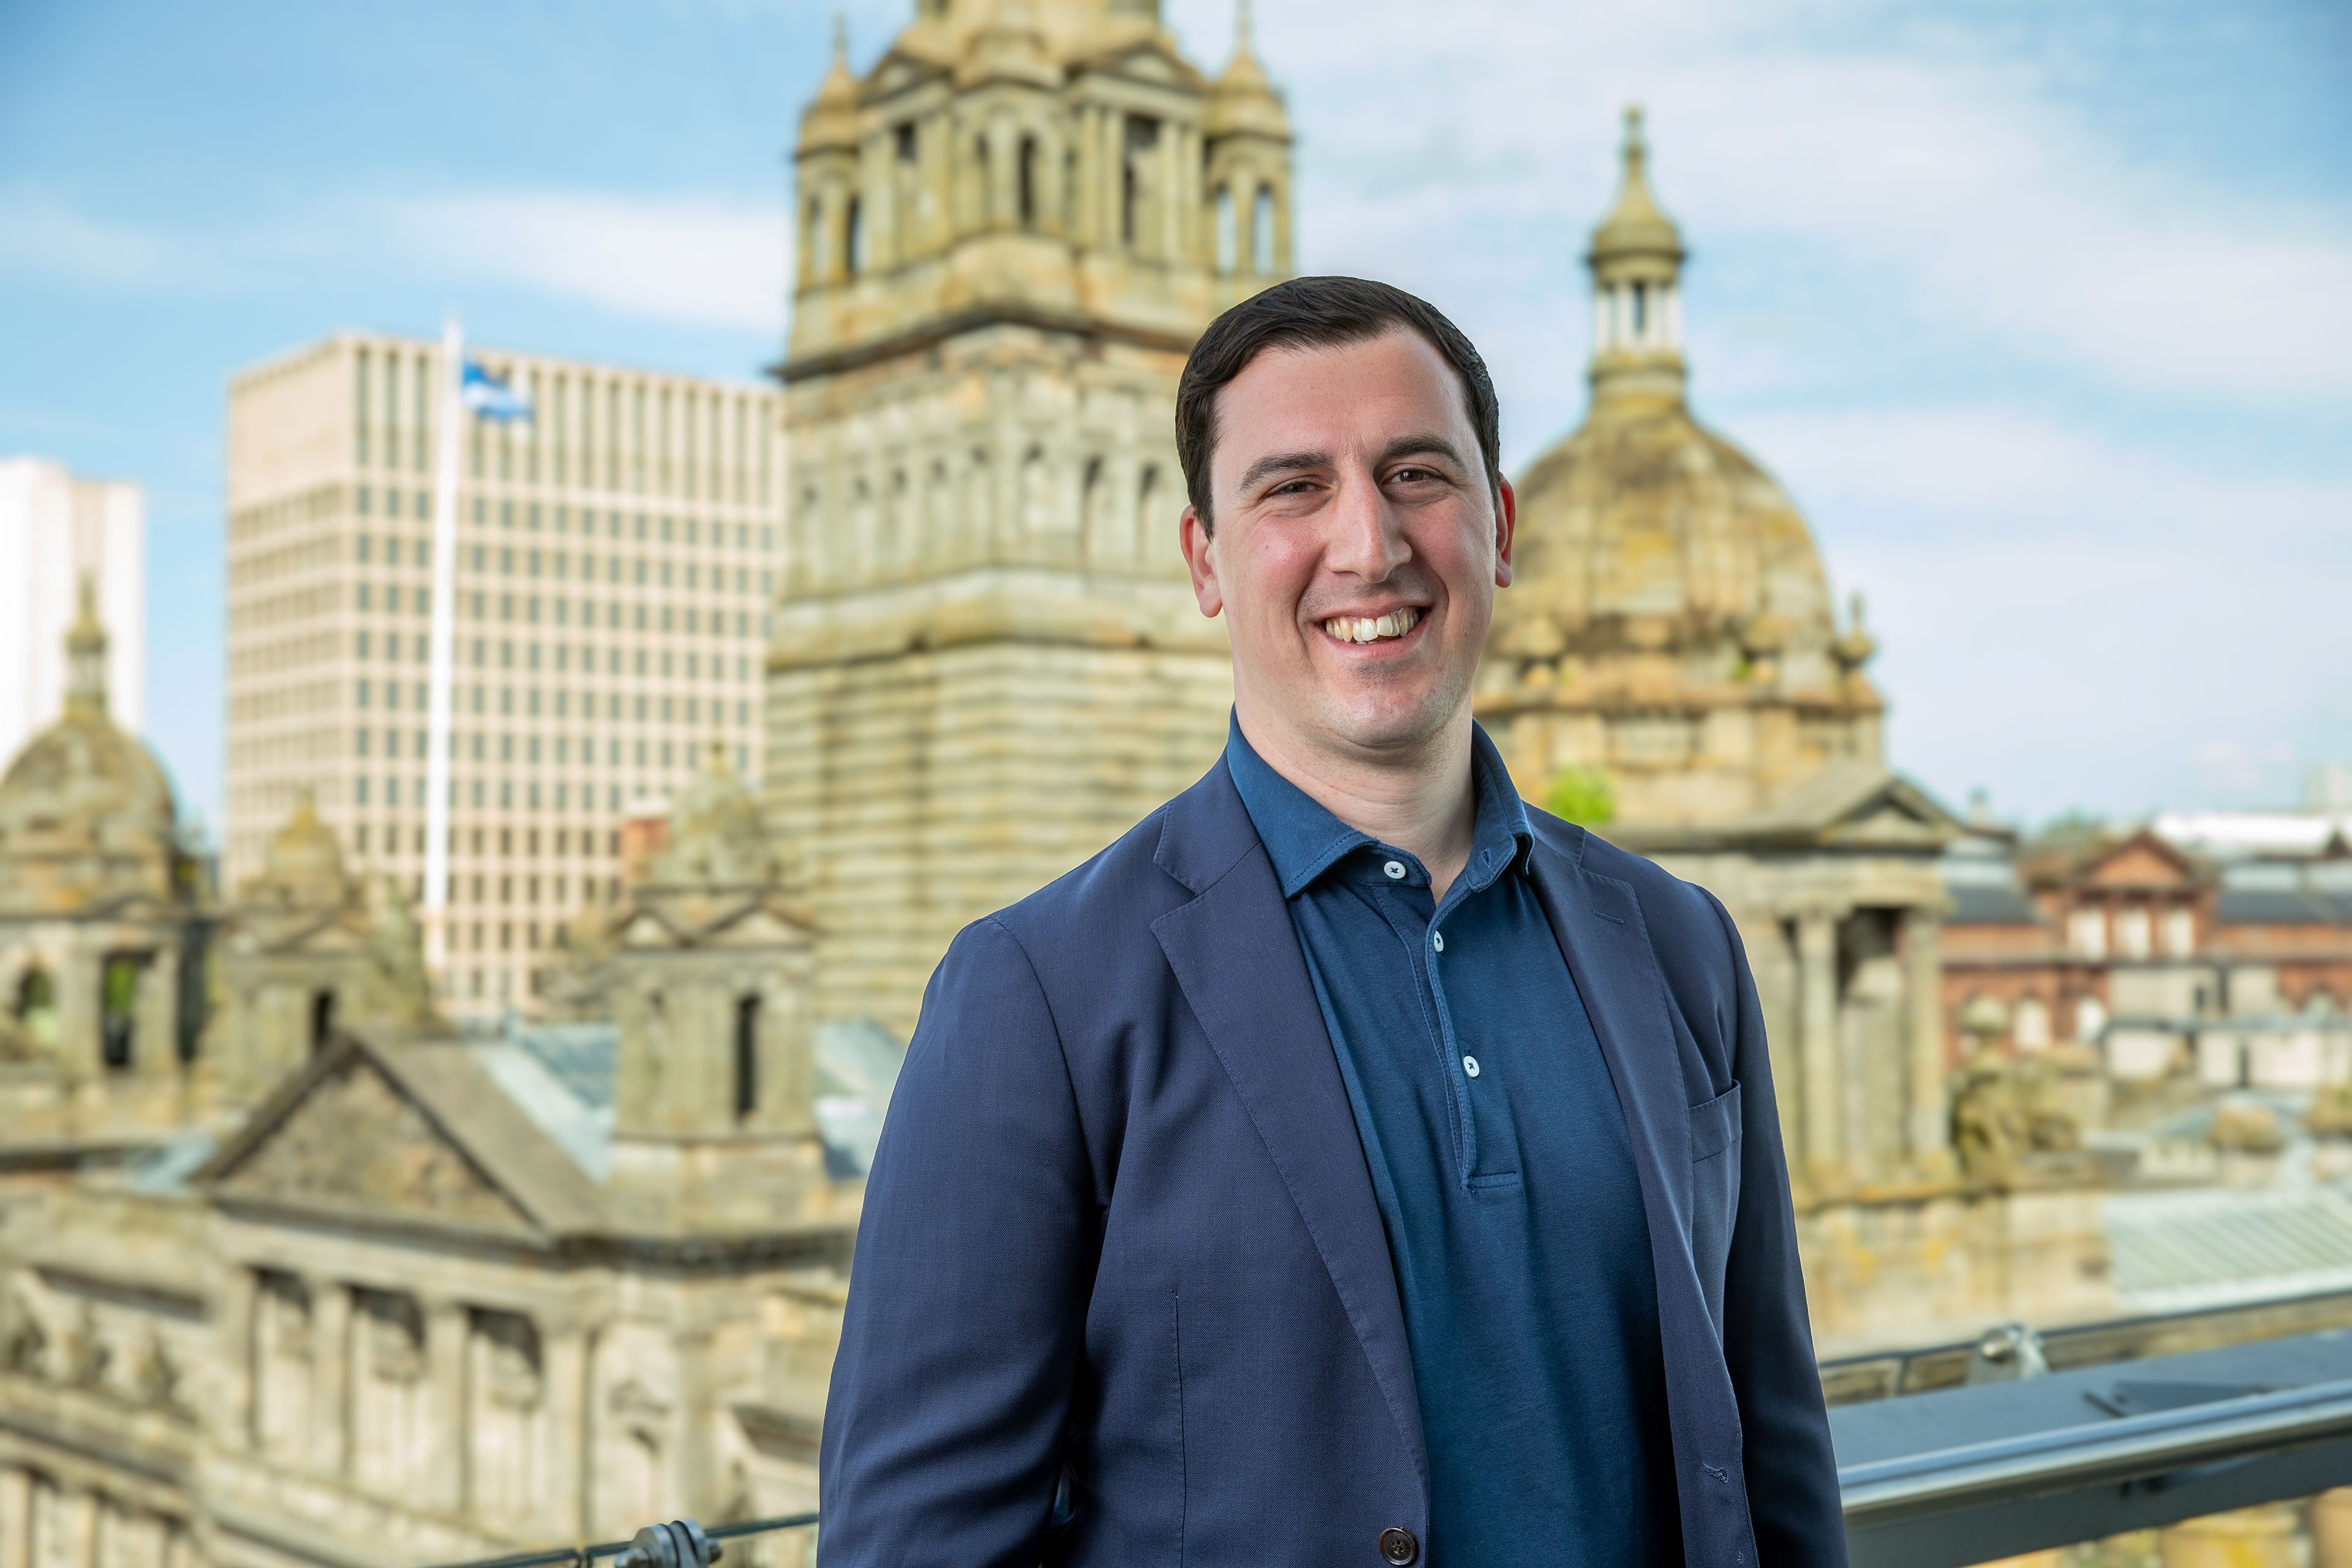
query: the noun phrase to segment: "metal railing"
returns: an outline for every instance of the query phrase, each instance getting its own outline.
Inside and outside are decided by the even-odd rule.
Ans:
[[[809,1512],[706,1527],[689,1519],[646,1526],[629,1540],[565,1546],[470,1561],[450,1568],[585,1568],[596,1559],[615,1558],[614,1568],[708,1568],[723,1558],[726,1541],[815,1526],[818,1514]]]
[[[1853,1568],[1951,1568],[2320,1492],[2352,1481],[2352,1332],[2342,1330],[1837,1406],[1830,1412]]]
[[[2040,1337],[2016,1326],[1973,1343],[1896,1356],[1878,1396],[1833,1404],[1830,1415],[1853,1568],[1954,1568],[2352,1485],[2352,1326],[2308,1332],[2311,1321],[2342,1321],[2351,1298],[2328,1296],[2243,1310],[2241,1317],[2196,1313],[2094,1325]],[[609,1558],[613,1568],[710,1568],[731,1540],[815,1526],[814,1512],[703,1528],[688,1520],[647,1527],[628,1540],[498,1556],[452,1568],[585,1568]],[[2180,1354],[2148,1352],[2231,1331],[2271,1337]],[[1913,1394],[1904,1387],[1919,1372],[1941,1385]],[[2001,1380],[1970,1382],[1965,1357],[1976,1357],[1975,1374]],[[1837,1363],[1824,1363],[1824,1383],[1833,1383]],[[2098,1347],[2111,1359],[2084,1365]]]

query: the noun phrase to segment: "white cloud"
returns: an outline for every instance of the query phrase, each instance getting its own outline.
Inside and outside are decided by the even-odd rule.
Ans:
[[[0,190],[0,268],[24,271],[81,286],[173,286],[211,278],[215,270],[205,258],[166,234],[87,215],[48,192],[36,187]]]
[[[521,191],[471,193],[385,203],[375,210],[393,241],[431,267],[535,287],[623,314],[693,325],[735,328],[781,337],[790,268],[790,240],[782,202],[737,203],[704,197],[627,197],[594,192]]]
[[[1662,195],[1704,258],[1774,244],[1835,285],[1901,304],[1920,320],[1992,336],[2014,361],[2061,365],[2128,389],[2272,404],[2352,391],[2352,223],[2319,205],[2260,200],[2182,170],[2158,168],[2094,131],[2065,94],[1990,41],[1998,30],[1894,26],[1877,0],[1680,0],[1611,10],[1506,0],[1455,0],[1438,26],[1417,0],[1294,0],[1261,17],[1261,51],[1291,90],[1309,204],[1301,219],[1309,264],[1445,280],[1453,296],[1496,294],[1568,352],[1580,352],[1580,238],[1605,200],[1617,106],[1634,97],[1650,103]],[[1225,41],[1224,0],[1181,0],[1175,10],[1214,58]]]
[[[2321,762],[2352,739],[2339,696],[2345,606],[2352,595],[2352,484],[2231,479],[2170,457],[1998,408],[1790,415],[1748,422],[1737,434],[1763,455],[1813,521],[1838,584],[1866,589],[1883,654],[1873,670],[1894,703],[1892,759],[1953,795],[1979,783],[2034,815],[2078,803],[2123,809],[2286,792],[2297,761]]]

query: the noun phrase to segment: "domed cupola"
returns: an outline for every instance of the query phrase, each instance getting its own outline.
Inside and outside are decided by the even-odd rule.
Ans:
[[[82,580],[79,616],[67,636],[68,682],[60,718],[28,742],[0,776],[0,908],[41,909],[62,914],[131,896],[174,902],[191,896],[171,787],[161,766],[140,741],[114,725],[108,712],[106,674],[108,639],[96,614],[94,584]]]
[[[1519,478],[1515,584],[1497,596],[1478,706],[1526,789],[1541,800],[1565,772],[1601,776],[1625,820],[1685,824],[1727,821],[1759,810],[1796,784],[1844,759],[1879,762],[1881,700],[1860,670],[1875,644],[1856,626],[1841,637],[1824,564],[1802,514],[1770,475],[1736,445],[1695,422],[1686,405],[1680,284],[1686,249],[1654,193],[1641,111],[1627,110],[1620,186],[1586,253],[1593,287],[1591,402],[1584,424],[1536,458]]]

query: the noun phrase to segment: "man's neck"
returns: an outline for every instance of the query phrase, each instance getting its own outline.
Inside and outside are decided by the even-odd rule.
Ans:
[[[1244,701],[1236,701],[1236,719],[1248,743],[1269,766],[1348,826],[1415,856],[1430,872],[1433,899],[1441,900],[1467,862],[1475,838],[1475,799],[1472,768],[1472,720],[1467,709],[1421,744],[1391,755],[1370,757],[1346,753],[1300,736]]]

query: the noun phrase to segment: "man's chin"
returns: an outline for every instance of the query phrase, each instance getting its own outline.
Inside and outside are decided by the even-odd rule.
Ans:
[[[1445,729],[1454,707],[1435,691],[1412,694],[1384,691],[1375,694],[1328,694],[1315,715],[1327,732],[1327,740],[1349,750],[1374,753],[1412,752]]]

